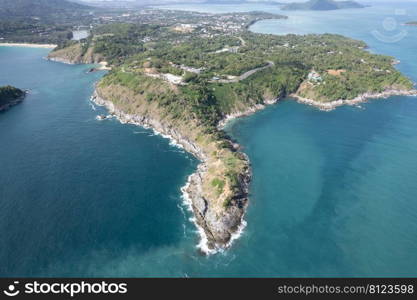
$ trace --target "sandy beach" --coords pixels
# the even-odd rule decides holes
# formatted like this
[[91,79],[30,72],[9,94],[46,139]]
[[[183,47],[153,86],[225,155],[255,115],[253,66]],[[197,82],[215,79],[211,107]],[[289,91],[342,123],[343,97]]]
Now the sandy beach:
[[99,66],[98,70],[111,70],[111,67],[108,66],[108,62],[104,61],[103,61],[99,63],[100,67]]
[[58,46],[54,44],[40,44],[22,43],[0,43],[0,46],[17,47],[22,47],[39,48],[55,48]]

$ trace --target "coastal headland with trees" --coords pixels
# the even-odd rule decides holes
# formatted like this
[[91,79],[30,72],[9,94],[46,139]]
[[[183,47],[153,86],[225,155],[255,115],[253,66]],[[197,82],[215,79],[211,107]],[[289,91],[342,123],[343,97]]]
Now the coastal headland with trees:
[[[222,128],[227,120],[254,112],[289,96],[307,104],[328,110],[340,105],[357,103],[371,98],[386,97],[392,95],[415,95],[414,84],[396,69],[394,57],[373,54],[366,50],[367,45],[363,42],[333,34],[289,35],[281,36],[249,32],[249,26],[255,22],[266,19],[285,19],[285,16],[261,12],[215,14],[153,9],[145,9],[121,14],[97,12],[88,37],[75,42],[64,35],[58,38],[53,34],[43,42],[59,44],[47,57],[51,60],[67,63],[100,63],[110,70],[97,84],[93,99],[97,104],[106,106],[110,114],[118,117],[120,121],[149,127],[172,138],[175,142],[197,157],[201,162],[196,173],[192,174],[183,190],[186,198],[193,211],[205,242],[205,252],[210,253],[222,248],[227,248],[244,225],[243,219],[248,202],[251,174],[250,161],[237,144]],[[10,29],[7,41],[13,43],[13,30]]]

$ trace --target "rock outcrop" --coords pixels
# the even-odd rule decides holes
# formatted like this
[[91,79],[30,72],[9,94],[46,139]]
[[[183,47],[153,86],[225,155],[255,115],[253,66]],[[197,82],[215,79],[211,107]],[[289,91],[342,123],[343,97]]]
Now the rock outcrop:
[[[197,142],[195,137],[199,134],[196,130],[188,130],[183,128],[190,128],[190,123],[183,126],[174,125],[170,118],[163,117],[163,112],[156,112],[154,108],[143,108],[141,113],[129,114],[117,107],[114,102],[106,98],[106,94],[110,98],[115,97],[114,88],[102,88],[98,85],[92,99],[98,105],[105,106],[112,115],[118,118],[120,122],[133,124],[149,128],[171,139],[201,161],[195,173],[189,176],[187,183],[183,189],[185,200],[194,213],[196,226],[200,229],[201,237],[200,249],[207,254],[229,247],[235,236],[240,233],[245,223],[243,219],[248,202],[248,187],[251,177],[251,172],[248,159],[243,153],[239,153],[243,163],[241,171],[238,175],[236,185],[230,195],[231,200],[227,205],[212,198],[207,191],[207,186],[211,186],[213,168],[218,168],[214,171],[217,175],[222,167],[219,161],[212,157],[213,144],[205,146]],[[118,97],[129,97],[129,93],[122,90]],[[110,90],[114,91],[112,95],[108,94]]]
[[94,52],[93,46],[88,47],[85,51],[80,43],[77,43],[70,46],[52,51],[48,54],[47,59],[53,61],[69,64],[88,64],[99,63],[103,61],[103,57],[99,54],[95,53]]
[[4,111],[17,104],[23,101],[26,95],[26,92],[17,88],[10,86],[3,86],[5,87],[0,87],[0,112]]

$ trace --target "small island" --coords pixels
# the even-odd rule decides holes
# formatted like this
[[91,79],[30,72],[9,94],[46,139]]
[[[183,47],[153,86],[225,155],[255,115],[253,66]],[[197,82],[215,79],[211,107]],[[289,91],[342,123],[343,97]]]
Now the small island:
[[6,110],[12,106],[13,106],[21,102],[26,94],[26,92],[12,86],[8,85],[9,86],[4,86],[0,87],[0,112]]
[[412,26],[417,26],[417,21],[409,21],[411,22],[406,22],[405,25]]
[[312,0],[302,3],[297,2],[295,3],[290,3],[285,5],[280,9],[285,10],[315,10],[319,11],[332,10],[346,9],[359,8],[364,8],[365,6],[361,4],[354,1],[344,1],[324,0]]

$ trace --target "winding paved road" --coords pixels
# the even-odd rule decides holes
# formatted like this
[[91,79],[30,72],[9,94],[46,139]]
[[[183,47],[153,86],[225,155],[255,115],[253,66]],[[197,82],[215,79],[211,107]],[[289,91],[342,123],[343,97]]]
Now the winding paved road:
[[234,79],[227,79],[213,80],[209,82],[224,83],[235,83],[245,79],[257,72],[271,67],[274,66],[274,62],[270,61],[268,61],[268,65],[261,67],[256,68],[246,72]]

